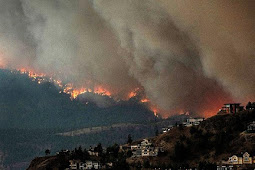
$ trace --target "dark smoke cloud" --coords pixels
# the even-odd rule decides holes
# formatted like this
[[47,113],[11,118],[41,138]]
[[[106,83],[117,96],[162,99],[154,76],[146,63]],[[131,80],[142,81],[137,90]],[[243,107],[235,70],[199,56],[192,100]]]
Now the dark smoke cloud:
[[0,0],[0,62],[4,62],[13,67],[28,66],[47,73],[56,75],[65,81],[73,82],[77,86],[92,87],[98,85],[102,85],[120,98],[124,98],[129,92],[137,87],[143,89],[150,101],[168,114],[181,110],[196,112],[202,114],[210,109],[214,109],[224,102],[233,100],[246,102],[255,99],[255,85],[254,30],[254,1],[198,1],[136,0],[71,0]]

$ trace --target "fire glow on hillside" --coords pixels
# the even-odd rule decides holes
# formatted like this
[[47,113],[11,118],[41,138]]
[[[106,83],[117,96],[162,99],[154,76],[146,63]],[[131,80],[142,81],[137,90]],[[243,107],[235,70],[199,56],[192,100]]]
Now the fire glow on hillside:
[[107,96],[111,97],[111,93],[107,90],[102,87],[103,86],[97,86],[93,88],[95,89],[80,87],[82,88],[77,88],[71,83],[64,84],[61,80],[57,79],[54,79],[53,76],[47,76],[46,74],[42,73],[38,73],[34,71],[25,69],[26,68],[18,69],[18,71],[22,74],[26,74],[33,80],[31,81],[35,81],[39,84],[43,83],[48,81],[53,83],[58,86],[61,90],[60,93],[64,92],[62,93],[70,94],[70,97],[72,100],[77,98],[77,96],[83,94],[87,92],[92,92],[103,96],[107,95]]
[[[95,86],[94,89],[90,88],[80,87],[82,88],[76,87],[71,83],[64,84],[61,80],[53,78],[55,76],[47,76],[47,75],[43,73],[39,73],[34,71],[30,69],[20,68],[22,69],[17,69],[17,70],[19,73],[28,75],[32,80],[32,81],[36,81],[39,85],[40,84],[44,82],[51,82],[61,89],[59,92],[60,93],[65,93],[70,95],[70,99],[73,100],[77,98],[80,95],[88,92],[91,93],[97,94],[103,96],[107,96],[111,98],[112,98],[112,96],[111,92],[105,89],[104,87],[100,86]],[[151,104],[149,99],[144,97],[139,101],[142,103],[146,103],[146,104],[150,110],[154,113],[155,116],[158,116],[159,113],[158,112],[157,106],[155,106]],[[135,88],[135,90],[130,92],[128,96],[128,100],[129,99],[133,97],[137,97],[138,93],[140,93],[140,89],[139,88]]]
[[[87,93],[92,93],[97,94],[103,96],[107,96],[114,99],[119,100],[119,99],[114,96],[111,92],[106,89],[101,85],[96,86],[93,88],[81,87],[77,87],[72,83],[64,83],[59,79],[56,78],[52,75],[47,75],[43,73],[37,72],[30,69],[20,68],[22,69],[17,69],[18,72],[22,74],[26,74],[31,80],[36,82],[39,84],[46,82],[50,82],[54,84],[60,89],[59,93],[65,93],[70,95],[70,99],[72,100],[76,99],[79,95]],[[143,90],[140,89],[142,88],[136,88],[128,94],[128,98],[124,100],[128,100],[131,98],[135,98],[137,99],[146,106],[153,112],[155,116],[159,115],[164,118],[168,118],[169,112],[161,109],[156,105],[151,102],[144,94]],[[223,100],[215,102],[207,108],[204,112],[205,117],[209,117],[215,115],[220,107],[224,101],[225,100]],[[188,111],[180,110],[172,110],[172,112],[180,114],[184,114]]]

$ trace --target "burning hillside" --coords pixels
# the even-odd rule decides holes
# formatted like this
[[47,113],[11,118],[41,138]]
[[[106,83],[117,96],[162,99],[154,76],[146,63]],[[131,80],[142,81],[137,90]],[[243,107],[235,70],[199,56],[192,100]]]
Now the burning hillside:
[[[105,89],[101,86],[95,86],[92,90],[91,88],[87,88],[81,87],[82,88],[76,87],[71,83],[64,83],[59,79],[55,79],[54,76],[47,76],[47,75],[42,73],[38,73],[34,71],[25,69],[26,68],[24,68],[16,70],[20,73],[28,75],[32,80],[32,81],[36,81],[39,85],[40,84],[44,82],[51,82],[55,84],[56,86],[60,88],[60,89],[59,93],[63,93],[70,94],[70,99],[72,99],[72,100],[77,98],[77,96],[88,92],[100,95],[105,96],[105,95],[111,97],[111,93]],[[13,71],[14,73],[15,71],[15,70]]]

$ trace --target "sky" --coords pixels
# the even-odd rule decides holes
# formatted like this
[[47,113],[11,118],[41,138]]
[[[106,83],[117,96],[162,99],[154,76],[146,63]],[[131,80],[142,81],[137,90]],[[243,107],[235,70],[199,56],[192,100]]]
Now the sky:
[[253,0],[238,1],[226,0],[203,1],[189,0],[179,0],[75,0],[0,0],[0,67],[14,69],[27,68],[50,75],[54,75],[66,82],[72,82],[75,86],[93,88],[101,85],[117,98],[126,99],[129,93],[138,88],[162,114],[168,116],[177,112],[193,112],[203,115],[212,115],[226,102],[246,102],[255,100],[255,35],[255,13],[253,8],[255,4]]

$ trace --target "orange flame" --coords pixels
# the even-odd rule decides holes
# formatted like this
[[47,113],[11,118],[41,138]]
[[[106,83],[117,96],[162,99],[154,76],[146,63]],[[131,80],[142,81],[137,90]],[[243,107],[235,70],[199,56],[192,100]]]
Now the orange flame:
[[137,96],[139,89],[140,88],[135,88],[135,90],[130,92],[128,95],[128,99],[132,98],[133,97]]
[[151,106],[150,108],[153,112],[156,117],[158,117],[158,109],[155,107]]
[[140,100],[142,101],[140,102],[144,103],[148,103],[150,100],[146,98]]

